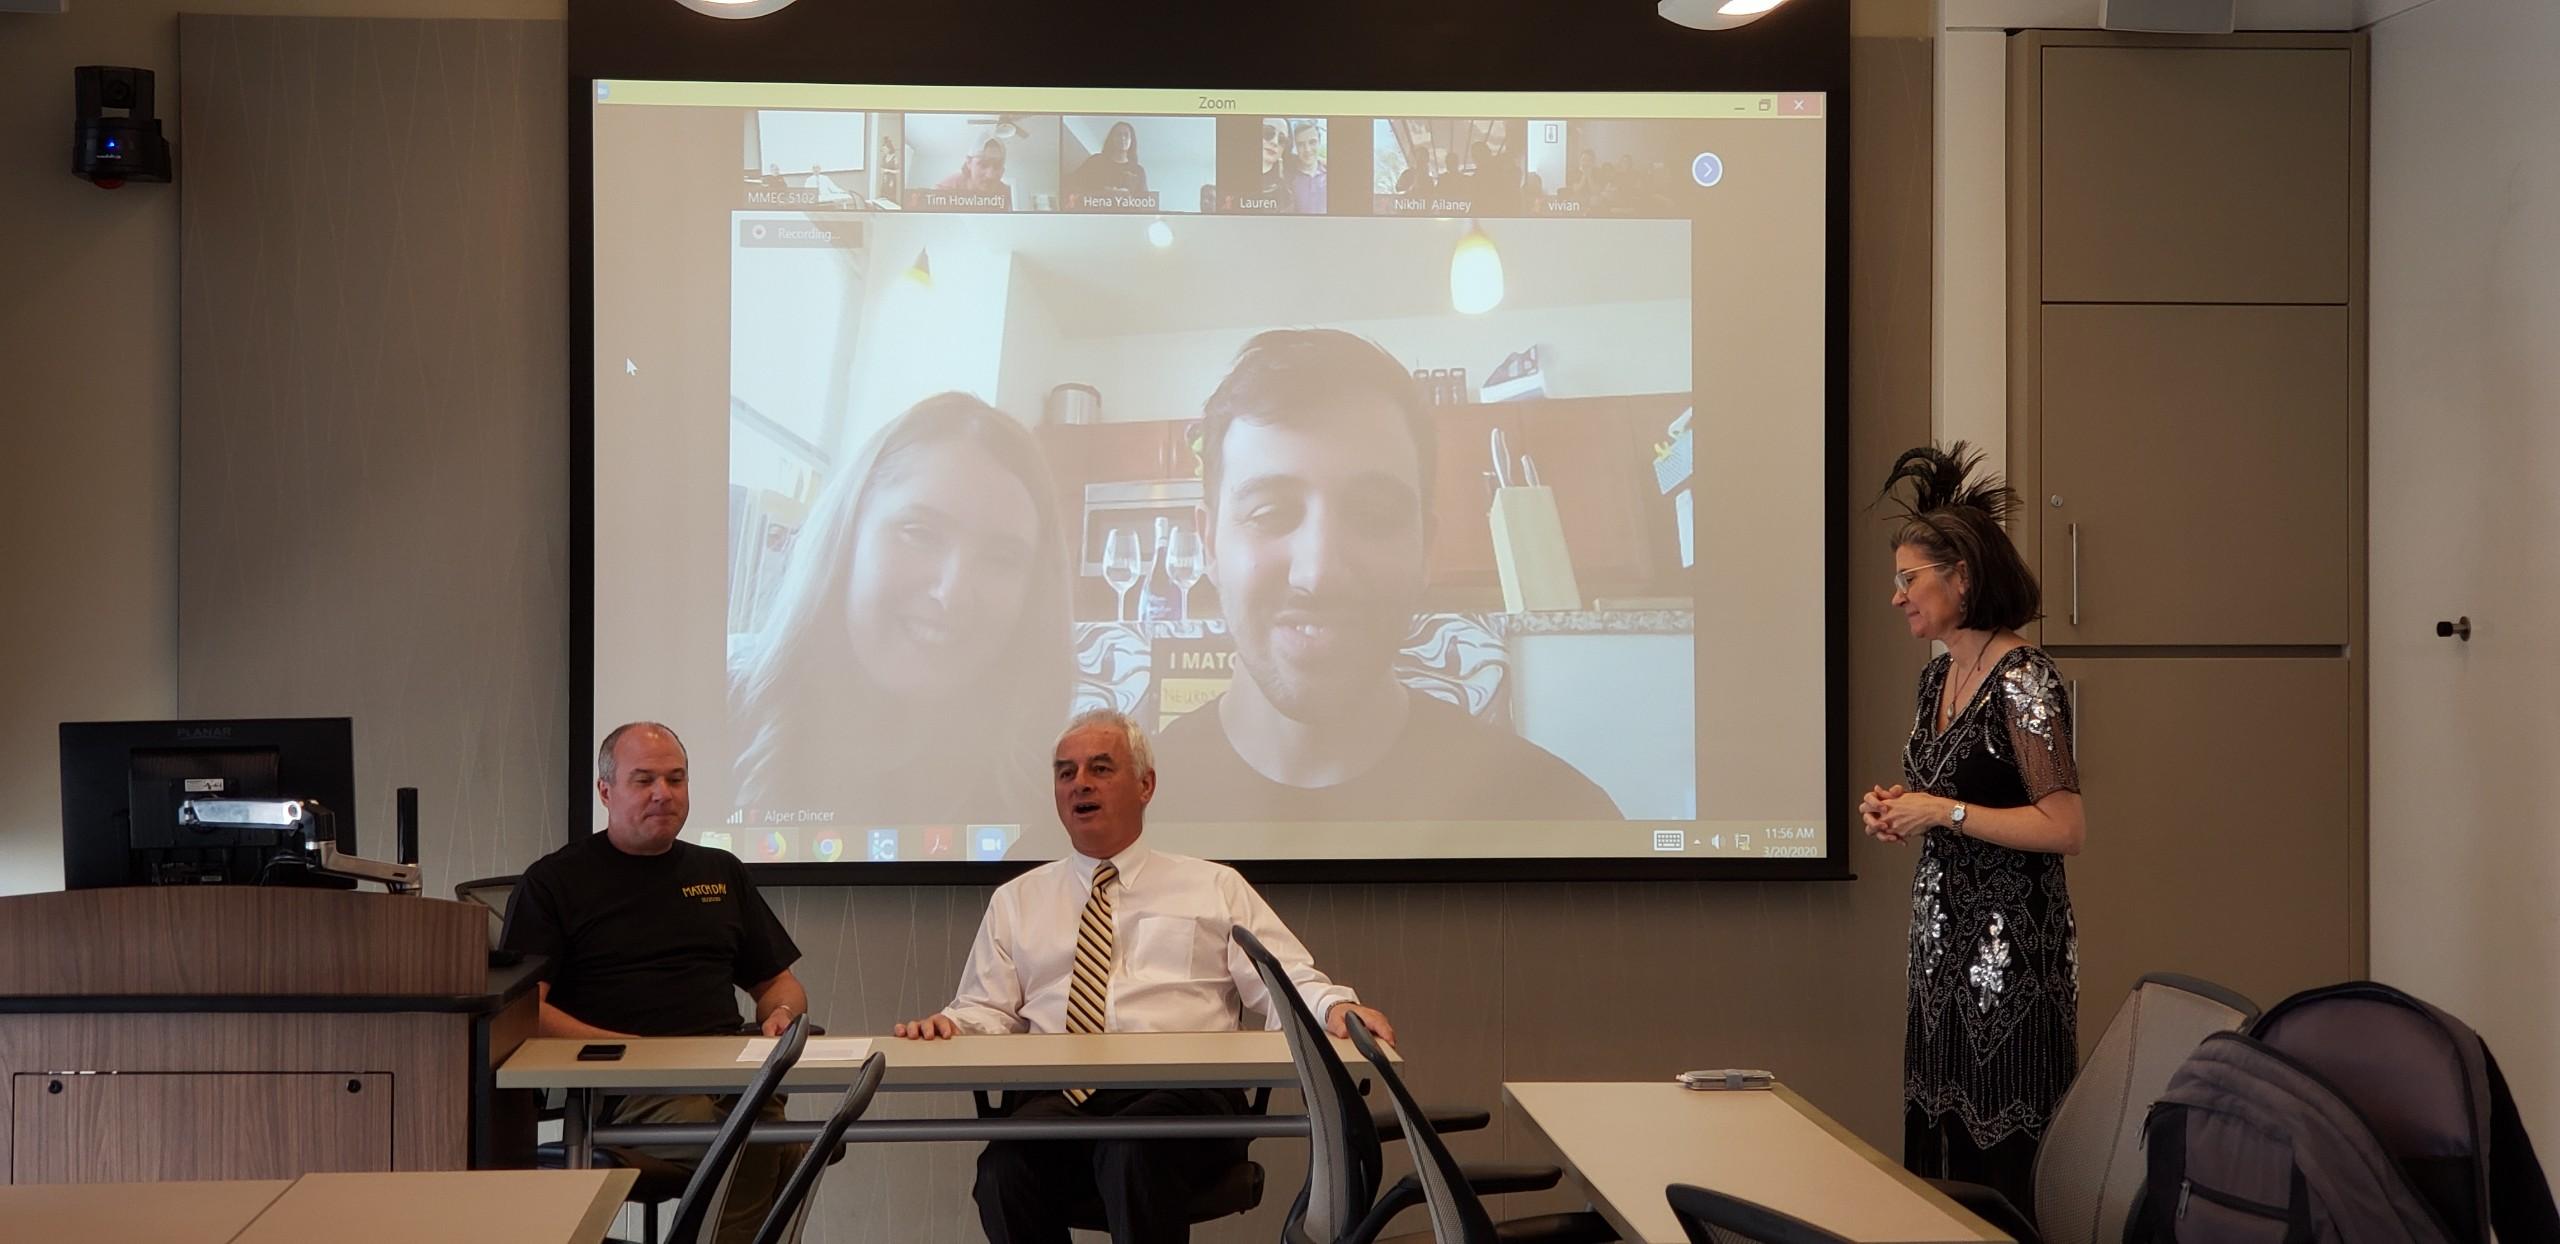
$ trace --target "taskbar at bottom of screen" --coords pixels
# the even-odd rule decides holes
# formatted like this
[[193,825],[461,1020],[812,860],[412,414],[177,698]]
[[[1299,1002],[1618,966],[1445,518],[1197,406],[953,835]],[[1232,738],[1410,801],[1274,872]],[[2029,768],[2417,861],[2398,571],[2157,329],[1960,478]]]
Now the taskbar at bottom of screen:
[[[1816,860],[1827,855],[1827,833],[1820,819],[1766,820],[1565,822],[1543,821],[1222,823],[1150,821],[1146,841],[1162,849],[1223,860],[1339,860],[1672,858],[1698,860]],[[754,864],[963,863],[1055,859],[1066,851],[1066,835],[1056,825],[978,824],[885,825],[840,823],[830,812],[741,812],[727,823],[686,831],[683,838]]]

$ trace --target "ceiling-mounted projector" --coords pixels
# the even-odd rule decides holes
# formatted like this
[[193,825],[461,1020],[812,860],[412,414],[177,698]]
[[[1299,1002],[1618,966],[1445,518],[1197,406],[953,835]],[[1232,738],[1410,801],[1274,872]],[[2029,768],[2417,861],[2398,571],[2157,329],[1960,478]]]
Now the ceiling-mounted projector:
[[1657,11],[1665,19],[1690,28],[1710,31],[1732,29],[1752,23],[1784,4],[1787,0],[1660,0]]

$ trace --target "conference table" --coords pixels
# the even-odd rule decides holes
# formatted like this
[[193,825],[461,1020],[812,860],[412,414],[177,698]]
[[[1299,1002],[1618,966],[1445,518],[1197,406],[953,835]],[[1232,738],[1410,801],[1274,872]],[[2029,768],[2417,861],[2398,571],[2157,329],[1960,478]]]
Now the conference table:
[[1888,1159],[1783,1085],[1764,1090],[1696,1091],[1665,1081],[1634,1083],[1505,1082],[1503,1095],[1571,1169],[1593,1205],[1629,1244],[1686,1244],[1687,1236],[1668,1207],[1665,1189],[1676,1182],[1701,1186],[1780,1210],[1860,1244],[1976,1244],[2009,1239]]
[[[1030,1091],[1075,1088],[1294,1088],[1299,1081],[1283,1034],[1271,1031],[1242,1032],[967,1035],[938,1040],[814,1037],[781,1084],[784,1091],[839,1090],[852,1084],[870,1051],[885,1054],[882,1091]],[[614,1094],[738,1093],[759,1070],[745,1036],[630,1039],[618,1060],[582,1062],[576,1055],[589,1042],[571,1037],[526,1040],[495,1074],[497,1088],[566,1091],[564,1153],[572,1168],[585,1166],[595,1145],[703,1144],[717,1131],[711,1123],[628,1125],[598,1123],[601,1100]],[[1304,1137],[1308,1132],[1304,1115],[1245,1115],[1010,1119],[1005,1117],[865,1119],[855,1121],[844,1135],[848,1142]],[[759,1143],[807,1143],[817,1138],[818,1121],[757,1122],[749,1136]],[[1334,1042],[1346,1065],[1362,1065],[1349,1041]]]
[[357,1237],[369,1244],[438,1244],[467,1239],[479,1244],[600,1244],[636,1175],[628,1170],[592,1171],[476,1171],[307,1174],[292,1180],[0,1185],[0,1234],[9,1239],[82,1241],[86,1244],[340,1244]]

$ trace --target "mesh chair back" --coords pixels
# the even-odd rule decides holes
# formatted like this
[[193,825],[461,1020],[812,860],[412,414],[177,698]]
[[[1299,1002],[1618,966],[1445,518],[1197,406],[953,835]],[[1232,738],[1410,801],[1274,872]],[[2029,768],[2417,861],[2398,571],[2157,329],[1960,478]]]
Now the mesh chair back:
[[1356,1048],[1371,1063],[1389,1094],[1416,1166],[1416,1176],[1423,1189],[1433,1237],[1437,1244],[1495,1244],[1499,1237],[1487,1211],[1446,1146],[1411,1095],[1363,1021],[1355,1014],[1347,1019],[1348,1032]]
[[2211,983],[2169,974],[2143,976],[2118,1011],[2052,1116],[2036,1156],[2037,1227],[2046,1244],[2113,1244],[2121,1239],[2146,1175],[2146,1161],[2138,1150],[2149,1107],[2162,1096],[2179,1067],[2209,1033],[2239,1029],[2257,1017],[2257,1007],[2244,997]]
[[513,893],[520,881],[520,875],[509,875],[461,882],[454,887],[457,900],[480,903],[490,912],[490,949],[501,947],[506,917]]
[[1280,963],[1250,931],[1239,925],[1231,928],[1231,938],[1253,964],[1270,998],[1267,1004],[1280,1019],[1304,1097],[1310,1132],[1309,1181],[1283,1225],[1281,1238],[1289,1244],[1333,1244],[1361,1221],[1377,1196],[1383,1158],[1374,1123],[1357,1086]]
[[877,1090],[885,1069],[885,1053],[875,1051],[871,1054],[810,1147],[776,1195],[769,1214],[755,1236],[752,1244],[777,1244],[796,1237],[816,1185],[849,1126],[864,1113]]
[[1691,1185],[1675,1184],[1665,1189],[1668,1202],[1691,1244],[1847,1244],[1846,1238],[1777,1210],[1719,1192]]
[[732,1164],[747,1140],[747,1134],[763,1108],[775,1098],[782,1081],[801,1056],[808,1034],[808,1017],[804,1014],[795,1017],[732,1107],[704,1153],[682,1195],[666,1238],[678,1244],[690,1244],[709,1237],[706,1224]]

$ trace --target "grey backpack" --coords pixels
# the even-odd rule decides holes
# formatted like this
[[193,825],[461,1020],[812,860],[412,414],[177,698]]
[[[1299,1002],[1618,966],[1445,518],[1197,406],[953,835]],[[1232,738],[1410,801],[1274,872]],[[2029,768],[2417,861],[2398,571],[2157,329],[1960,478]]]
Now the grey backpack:
[[2389,986],[2360,982],[2299,993],[2268,1011],[2246,1032],[2213,1033],[2181,1067],[2145,1122],[2146,1184],[2125,1233],[2126,1244],[2489,1244],[2493,1224],[2503,1244],[2560,1241],[2560,1215],[2497,1065],[2479,1036],[2454,1017]]

